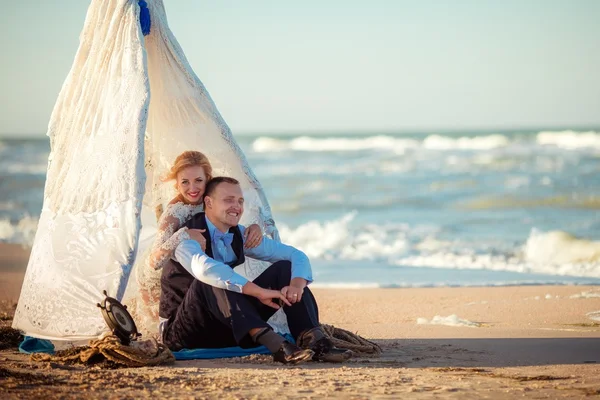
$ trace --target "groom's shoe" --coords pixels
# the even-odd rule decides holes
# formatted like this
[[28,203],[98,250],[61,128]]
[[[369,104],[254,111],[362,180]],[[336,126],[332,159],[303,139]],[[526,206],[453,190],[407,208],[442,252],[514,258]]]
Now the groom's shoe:
[[306,349],[310,349],[314,351],[313,360],[326,362],[339,363],[346,361],[352,357],[352,351],[341,349],[334,347],[330,339],[327,338],[320,327],[316,327],[302,333],[298,339],[299,346]]
[[273,353],[273,357],[274,361],[280,362],[284,364],[296,364],[304,361],[309,360],[313,357],[314,353],[311,349],[304,349],[297,346],[287,341],[284,341],[279,349],[276,353]]

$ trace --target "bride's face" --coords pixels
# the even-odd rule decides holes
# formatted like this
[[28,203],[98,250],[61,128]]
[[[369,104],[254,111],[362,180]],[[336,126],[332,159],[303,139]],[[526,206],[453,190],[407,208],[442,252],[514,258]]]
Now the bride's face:
[[179,193],[187,204],[199,204],[203,194],[204,194],[206,183],[206,175],[204,169],[200,166],[192,166],[194,167],[189,167],[182,170],[177,174],[177,188]]

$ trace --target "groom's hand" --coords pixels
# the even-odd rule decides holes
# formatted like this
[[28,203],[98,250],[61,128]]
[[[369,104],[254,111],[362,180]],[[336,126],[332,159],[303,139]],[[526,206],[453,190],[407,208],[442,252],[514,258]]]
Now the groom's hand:
[[282,293],[276,290],[266,289],[259,286],[254,283],[249,281],[242,288],[242,293],[250,296],[255,297],[262,303],[266,305],[275,309],[279,309],[281,307],[275,302],[281,302],[286,305],[291,306],[291,304]]
[[262,290],[257,297],[261,303],[266,305],[275,309],[279,309],[280,307],[274,300],[281,302],[291,307],[291,303],[287,299],[285,295],[280,292],[276,290],[262,289]]

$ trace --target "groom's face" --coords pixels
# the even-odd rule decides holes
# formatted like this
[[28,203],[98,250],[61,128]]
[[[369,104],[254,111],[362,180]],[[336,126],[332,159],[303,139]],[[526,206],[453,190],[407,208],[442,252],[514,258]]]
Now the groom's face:
[[215,189],[212,195],[205,198],[205,211],[212,221],[218,222],[228,228],[238,225],[244,210],[244,200],[242,191],[240,185],[222,182]]

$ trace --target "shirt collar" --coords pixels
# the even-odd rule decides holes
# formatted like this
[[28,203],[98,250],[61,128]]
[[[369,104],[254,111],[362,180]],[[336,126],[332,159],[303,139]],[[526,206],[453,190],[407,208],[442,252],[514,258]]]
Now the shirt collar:
[[[205,218],[209,234],[210,234],[211,242],[214,238],[214,234],[216,230],[218,230],[214,224],[205,216]],[[223,232],[225,233],[229,232],[227,231],[228,232]]]

